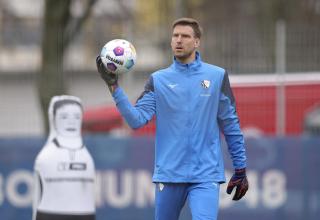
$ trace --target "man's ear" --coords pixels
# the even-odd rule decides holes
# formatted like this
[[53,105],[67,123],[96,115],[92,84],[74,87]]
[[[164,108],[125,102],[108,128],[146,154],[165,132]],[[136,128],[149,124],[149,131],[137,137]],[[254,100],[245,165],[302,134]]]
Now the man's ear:
[[195,45],[194,43],[195,48],[198,48],[200,45],[200,39],[198,38],[195,39]]

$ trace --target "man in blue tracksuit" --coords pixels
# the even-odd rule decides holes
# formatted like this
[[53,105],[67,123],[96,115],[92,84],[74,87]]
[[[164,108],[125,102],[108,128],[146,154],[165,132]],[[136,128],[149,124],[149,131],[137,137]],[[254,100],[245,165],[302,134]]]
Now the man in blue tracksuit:
[[197,49],[200,44],[201,28],[196,20],[189,18],[182,18],[174,21],[171,45],[174,56],[173,64],[167,68],[157,71],[151,75],[145,86],[144,90],[134,106],[129,101],[123,90],[119,86],[117,82],[117,76],[106,69],[99,56],[96,61],[98,70],[101,76],[105,80],[114,99],[118,109],[131,128],[138,128],[148,123],[156,115],[156,126],[155,159],[153,180],[156,184],[155,220],[178,220],[181,209],[187,199],[191,211],[193,220],[216,220],[218,212],[219,185],[225,181],[223,160],[221,150],[221,137],[220,132],[224,134],[235,170],[234,174],[229,182],[227,189],[229,195],[235,187],[236,190],[233,200],[238,200],[242,198],[248,189],[248,182],[246,176],[246,159],[243,134],[242,135],[227,72],[222,68],[203,62]]

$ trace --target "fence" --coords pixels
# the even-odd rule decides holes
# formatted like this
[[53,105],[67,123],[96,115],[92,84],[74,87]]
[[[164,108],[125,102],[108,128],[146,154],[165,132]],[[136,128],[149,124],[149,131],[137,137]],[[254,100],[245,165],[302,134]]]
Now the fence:
[[[320,71],[320,28],[306,24],[281,23],[282,29],[271,26],[258,27],[250,23],[243,23],[239,22],[228,26],[214,27],[207,24],[201,49],[203,60],[224,67],[229,71],[231,77],[244,74],[267,74],[271,75],[287,73],[286,77],[294,73],[308,74]],[[37,135],[43,133],[43,125],[38,102],[38,93],[36,85],[36,74],[41,64],[40,44],[41,40],[41,22],[37,19],[29,19],[7,20],[0,28],[0,99],[2,103],[0,107],[0,136],[25,135]],[[285,99],[282,89],[274,91],[269,85],[266,89],[256,86],[262,96],[254,97],[254,90],[244,92],[235,85],[234,89],[239,103],[239,113],[245,126],[248,122],[254,126],[260,124],[258,128],[266,134],[300,134],[303,130],[303,119],[306,112],[316,104],[320,91],[316,81],[313,86],[299,89],[289,86],[286,92],[290,95],[289,99]],[[95,70],[94,58],[107,39],[118,37],[115,33],[109,35],[99,27],[105,25],[106,18],[102,16],[95,16],[73,42],[66,52],[64,70],[68,76],[66,84],[68,88],[67,93],[78,96],[83,100],[85,109],[90,109],[102,106],[112,105],[112,101]],[[171,62],[169,43],[171,34],[166,31],[154,26],[154,31],[146,36],[141,36],[138,30],[131,28],[130,39],[134,44],[138,53],[138,62],[134,72],[120,78],[121,84],[129,95],[130,100],[134,102],[141,92],[145,81],[153,71],[167,65]],[[245,100],[250,94],[251,100],[264,98],[268,104],[259,105],[249,100]],[[275,79],[274,83],[280,83],[280,77]],[[20,65],[11,65],[12,60]],[[123,29],[122,24],[114,23]],[[307,103],[309,99],[313,100]]]

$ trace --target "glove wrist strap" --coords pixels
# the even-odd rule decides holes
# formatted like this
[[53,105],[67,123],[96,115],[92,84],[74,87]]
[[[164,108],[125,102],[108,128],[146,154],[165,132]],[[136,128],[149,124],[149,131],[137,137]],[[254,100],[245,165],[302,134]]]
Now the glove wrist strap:
[[118,87],[118,84],[114,84],[112,85],[108,85],[109,90],[112,95]]
[[242,168],[240,169],[235,169],[235,174],[237,177],[241,177],[246,176],[246,168]]

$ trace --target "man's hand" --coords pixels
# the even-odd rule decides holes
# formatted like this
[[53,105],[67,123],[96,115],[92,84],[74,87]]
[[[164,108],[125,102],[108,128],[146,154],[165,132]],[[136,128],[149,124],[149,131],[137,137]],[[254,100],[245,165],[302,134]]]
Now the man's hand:
[[118,75],[111,72],[107,70],[107,69],[103,63],[99,54],[96,59],[96,63],[97,69],[100,74],[101,78],[105,81],[108,86],[111,93],[113,93],[118,86]]
[[228,184],[226,192],[230,195],[233,190],[235,186],[236,187],[236,191],[232,199],[235,200],[240,200],[246,193],[249,187],[248,181],[246,175],[246,168],[241,168],[243,169],[236,169],[234,174],[230,180]]

